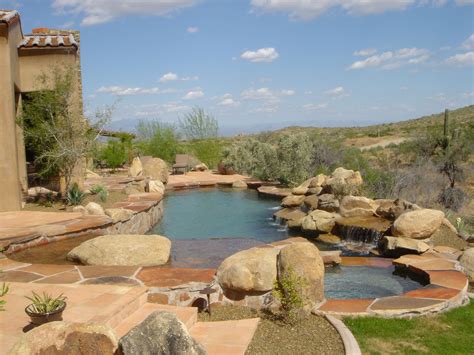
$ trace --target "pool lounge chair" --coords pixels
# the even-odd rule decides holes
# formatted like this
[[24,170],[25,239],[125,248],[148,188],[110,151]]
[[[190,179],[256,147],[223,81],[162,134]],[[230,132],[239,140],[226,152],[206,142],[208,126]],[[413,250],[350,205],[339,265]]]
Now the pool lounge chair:
[[172,169],[172,173],[175,174],[180,173],[178,172],[183,171],[184,175],[188,170],[189,166],[189,155],[185,154],[177,154],[175,160],[175,164],[173,164]]

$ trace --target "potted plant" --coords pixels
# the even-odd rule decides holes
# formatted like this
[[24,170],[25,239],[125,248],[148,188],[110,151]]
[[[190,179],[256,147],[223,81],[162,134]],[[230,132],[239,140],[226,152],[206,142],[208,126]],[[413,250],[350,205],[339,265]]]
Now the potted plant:
[[55,298],[45,292],[44,291],[42,296],[41,296],[34,292],[32,292],[32,297],[26,296],[32,303],[25,308],[25,312],[27,313],[30,318],[32,323],[36,325],[40,325],[49,322],[62,320],[62,314],[66,306],[66,297],[61,294]]

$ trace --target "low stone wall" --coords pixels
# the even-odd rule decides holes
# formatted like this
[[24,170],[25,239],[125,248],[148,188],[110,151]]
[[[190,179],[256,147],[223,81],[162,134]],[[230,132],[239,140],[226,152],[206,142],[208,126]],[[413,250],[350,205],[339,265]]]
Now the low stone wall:
[[85,220],[82,229],[80,225],[73,232],[58,234],[49,234],[46,232],[28,237],[22,238],[17,241],[14,241],[6,247],[4,253],[7,255],[26,249],[33,247],[47,244],[67,239],[89,235],[92,236],[97,236],[109,234],[144,234],[149,231],[152,227],[162,219],[164,210],[161,198],[159,201],[146,201],[147,204],[135,212],[130,219],[114,223],[109,217],[104,223],[91,227]]

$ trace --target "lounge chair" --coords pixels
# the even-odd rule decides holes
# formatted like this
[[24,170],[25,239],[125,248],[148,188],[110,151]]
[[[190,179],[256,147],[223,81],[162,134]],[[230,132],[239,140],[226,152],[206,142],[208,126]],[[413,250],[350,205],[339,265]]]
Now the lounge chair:
[[175,164],[173,164],[172,169],[172,173],[175,174],[181,171],[183,171],[184,174],[188,171],[189,167],[189,155],[185,154],[177,154],[175,160]]

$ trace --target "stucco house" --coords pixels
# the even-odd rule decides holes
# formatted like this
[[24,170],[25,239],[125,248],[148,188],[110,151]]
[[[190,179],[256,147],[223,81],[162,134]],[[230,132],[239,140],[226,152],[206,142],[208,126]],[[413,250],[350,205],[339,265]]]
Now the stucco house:
[[34,29],[30,35],[23,35],[20,16],[17,11],[0,10],[0,211],[9,211],[21,209],[23,196],[28,188],[27,163],[22,129],[17,123],[17,117],[21,114],[22,101],[27,93],[51,88],[45,87],[40,87],[37,78],[42,74],[50,73],[52,68],[59,66],[67,66],[74,69],[77,76],[75,88],[75,101],[74,105],[82,114],[82,92],[79,49],[79,35],[77,31],[54,30],[43,28]]

